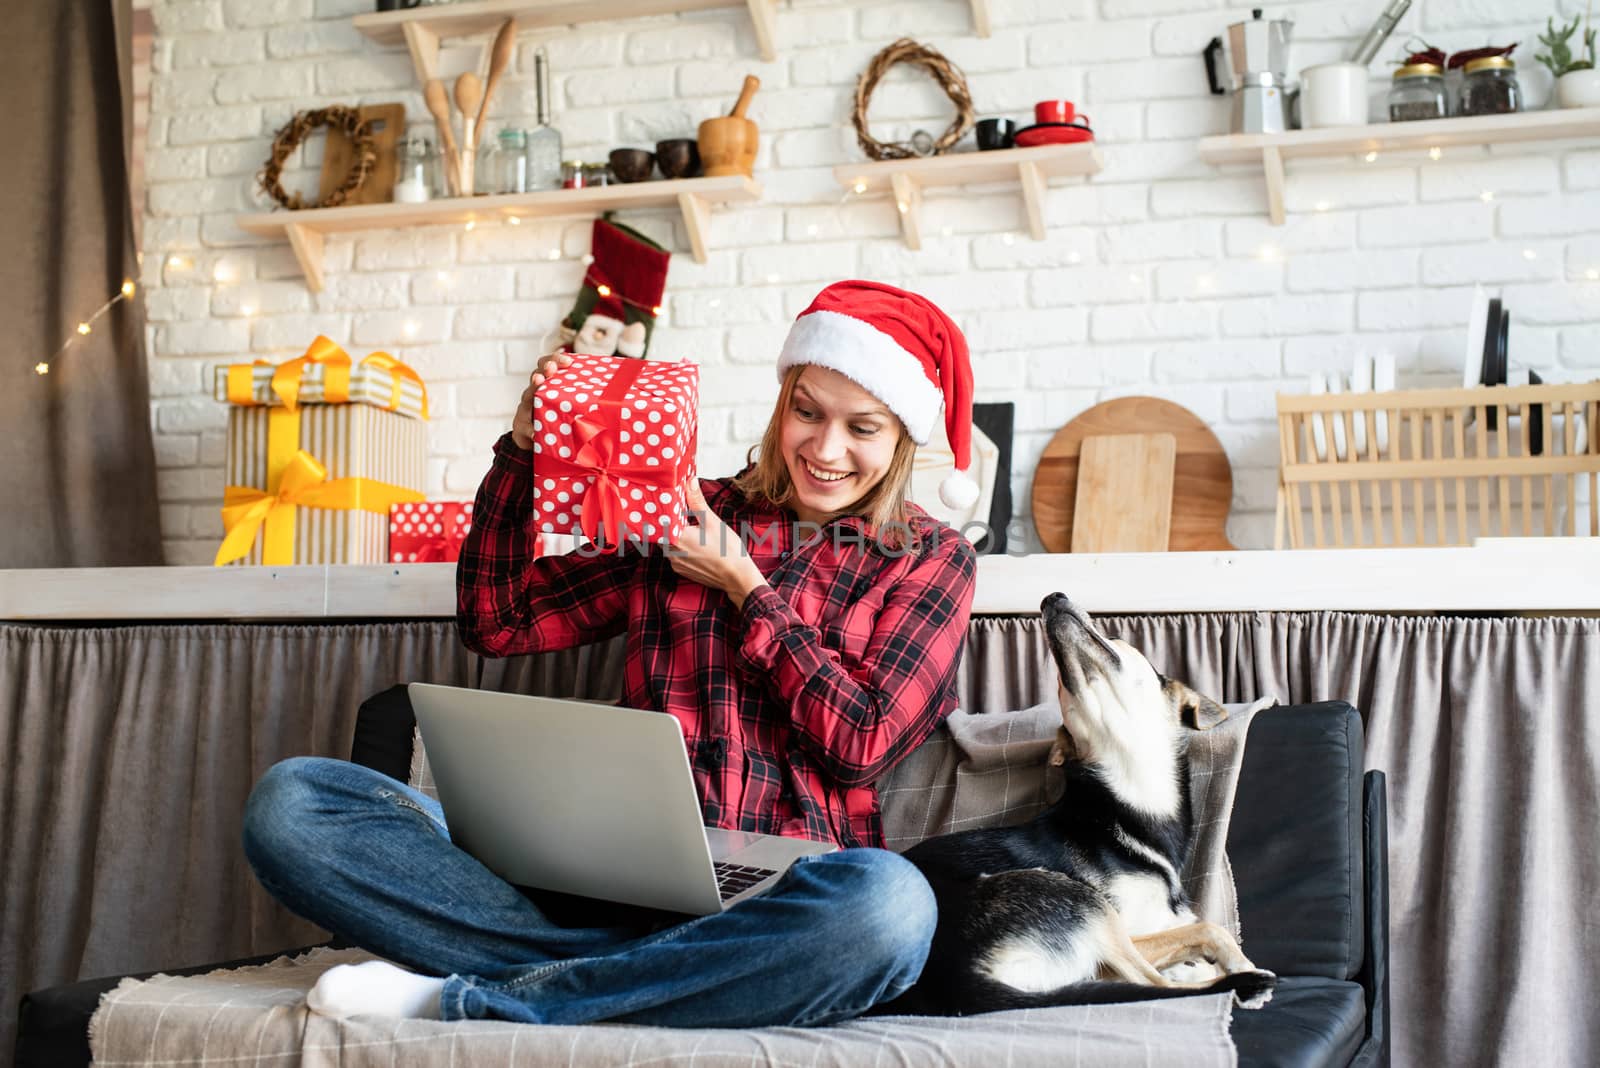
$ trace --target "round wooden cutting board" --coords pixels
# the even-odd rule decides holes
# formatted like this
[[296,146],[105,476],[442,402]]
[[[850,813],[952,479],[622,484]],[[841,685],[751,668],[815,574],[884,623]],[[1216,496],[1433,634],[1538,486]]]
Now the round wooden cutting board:
[[1058,431],[1042,453],[1034,475],[1031,494],[1032,522],[1046,551],[1070,552],[1079,460],[1083,439],[1095,435],[1171,433],[1177,439],[1169,543],[1169,551],[1234,550],[1224,531],[1232,496],[1231,467],[1219,440],[1200,418],[1178,404],[1151,397],[1126,397],[1101,403],[1076,416]]

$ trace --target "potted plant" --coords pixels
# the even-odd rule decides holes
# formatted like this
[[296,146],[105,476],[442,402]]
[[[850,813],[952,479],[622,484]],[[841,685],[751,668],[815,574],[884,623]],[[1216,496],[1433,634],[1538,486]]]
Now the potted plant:
[[1556,79],[1556,95],[1559,106],[1568,108],[1600,106],[1600,70],[1596,70],[1595,44],[1596,32],[1589,24],[1589,15],[1587,11],[1583,19],[1584,30],[1582,58],[1575,58],[1568,42],[1579,27],[1579,20],[1575,17],[1571,24],[1556,28],[1551,18],[1547,18],[1547,31],[1538,38],[1549,52],[1537,54],[1535,58],[1549,69]]

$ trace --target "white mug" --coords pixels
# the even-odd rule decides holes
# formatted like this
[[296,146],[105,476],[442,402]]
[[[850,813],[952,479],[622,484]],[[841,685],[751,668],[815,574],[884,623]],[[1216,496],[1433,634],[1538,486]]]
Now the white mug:
[[1301,72],[1300,102],[1301,125],[1306,128],[1364,125],[1368,122],[1368,69],[1365,65],[1346,62],[1335,62],[1308,67]]

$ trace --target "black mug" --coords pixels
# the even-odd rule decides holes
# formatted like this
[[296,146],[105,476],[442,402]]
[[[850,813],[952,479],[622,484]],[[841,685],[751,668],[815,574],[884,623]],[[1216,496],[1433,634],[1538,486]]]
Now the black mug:
[[1013,147],[1016,124],[1013,120],[1006,118],[986,118],[976,122],[975,135],[978,148],[982,151],[1004,149]]

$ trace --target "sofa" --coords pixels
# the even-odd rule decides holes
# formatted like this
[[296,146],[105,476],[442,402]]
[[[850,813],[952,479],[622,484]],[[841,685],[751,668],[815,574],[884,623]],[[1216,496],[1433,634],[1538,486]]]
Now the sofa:
[[[1235,878],[1245,949],[1254,961],[1281,977],[1274,999],[1262,1010],[1234,1010],[1232,1030],[1241,1066],[1386,1066],[1389,1061],[1388,913],[1385,780],[1381,771],[1364,772],[1361,716],[1348,703],[1326,703],[1272,707],[1256,714],[1250,725],[1226,844]],[[88,1024],[100,1000],[123,977],[105,977],[30,992],[21,999],[15,1057],[17,1068],[56,1068],[90,1063]],[[412,775],[415,731],[409,705],[398,686],[364,702],[356,719],[350,759],[405,781]],[[168,975],[197,974],[217,968],[264,963],[274,955],[166,971]]]

